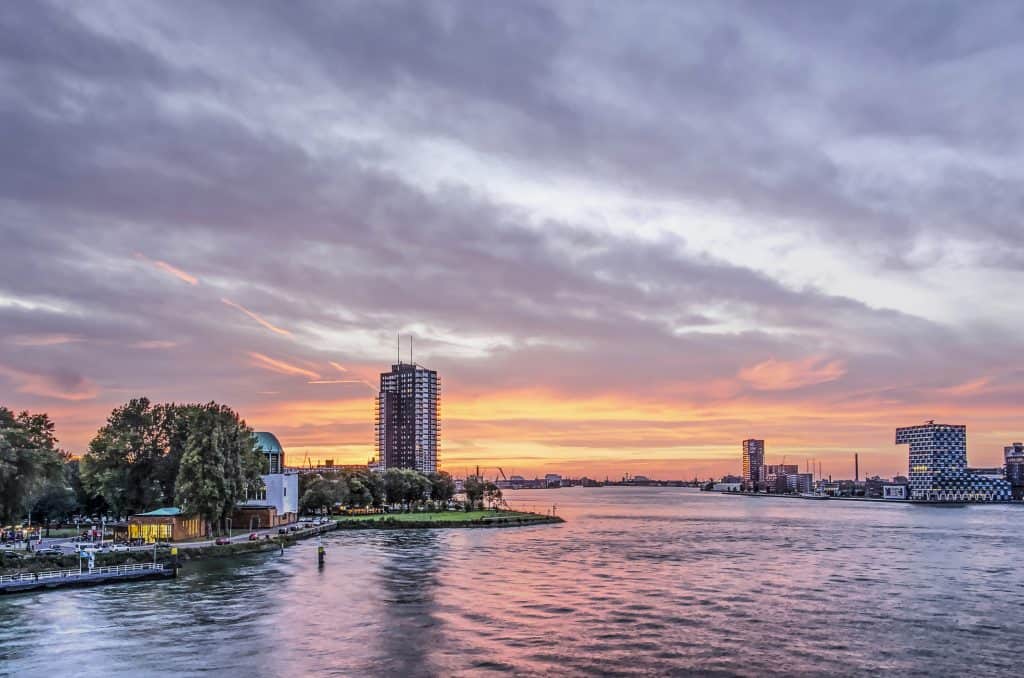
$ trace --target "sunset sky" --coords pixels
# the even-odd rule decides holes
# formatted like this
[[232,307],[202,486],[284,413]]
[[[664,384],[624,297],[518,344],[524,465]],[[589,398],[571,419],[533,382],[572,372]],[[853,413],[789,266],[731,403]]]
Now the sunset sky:
[[2,3],[0,14],[0,405],[51,413],[62,445],[79,454],[113,407],[139,395],[158,401],[219,401],[234,407],[255,429],[274,431],[294,462],[364,462],[372,455],[374,398],[378,377],[396,358],[396,334],[414,337],[414,360],[439,372],[442,382],[442,467],[458,475],[475,465],[511,473],[678,478],[738,472],[741,439],[766,438],[769,463],[822,460],[825,473],[852,478],[852,452],[860,452],[862,475],[906,473],[906,450],[893,446],[893,428],[933,419],[967,425],[971,465],[996,465],[1005,444],[1024,438],[1021,310],[1024,266],[1024,46],[1019,37],[1024,5],[1010,2],[976,14],[973,3],[559,2],[299,2],[174,2]]

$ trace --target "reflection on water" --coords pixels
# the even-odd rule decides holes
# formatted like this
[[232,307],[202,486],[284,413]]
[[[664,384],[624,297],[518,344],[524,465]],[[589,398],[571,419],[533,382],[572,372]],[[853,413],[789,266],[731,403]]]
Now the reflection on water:
[[440,547],[438,533],[430,531],[382,532],[375,543],[390,556],[382,562],[376,577],[381,593],[382,631],[375,669],[390,675],[406,676],[431,673],[431,649],[444,642],[436,614]]
[[973,507],[955,510],[922,507],[729,497],[673,488],[574,488],[513,493],[512,501],[542,510],[556,503],[567,524],[514,529],[344,532],[327,536],[327,566],[317,568],[315,542],[239,560],[190,563],[179,580],[0,598],[0,675],[72,675],[235,674],[239,676],[380,675],[722,674],[807,673],[859,674],[884,670],[913,675],[1016,674],[1013,649],[1024,620],[1020,507]]

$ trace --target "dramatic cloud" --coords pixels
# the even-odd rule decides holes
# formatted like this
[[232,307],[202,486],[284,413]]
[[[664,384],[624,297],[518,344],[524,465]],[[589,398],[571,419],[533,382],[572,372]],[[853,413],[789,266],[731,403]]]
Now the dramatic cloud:
[[373,453],[373,385],[396,356],[395,333],[413,337],[414,359],[440,370],[444,392],[443,463],[614,475],[627,471],[678,477],[735,470],[739,440],[765,436],[771,454],[831,460],[844,473],[852,450],[887,475],[906,467],[890,429],[932,417],[970,425],[972,463],[994,463],[1005,440],[1019,436],[1019,275],[1022,266],[1024,121],[1008,113],[1023,105],[1023,13],[1018,3],[888,3],[884,7],[795,2],[435,2],[121,3],[8,2],[0,13],[0,403],[53,413],[64,445],[80,453],[110,408],[137,394],[160,400],[227,402],[257,428],[274,430],[291,451],[361,462]]

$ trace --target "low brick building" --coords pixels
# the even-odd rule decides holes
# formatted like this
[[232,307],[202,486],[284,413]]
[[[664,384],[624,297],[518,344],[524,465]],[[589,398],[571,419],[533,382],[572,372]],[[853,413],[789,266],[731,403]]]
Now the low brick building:
[[197,516],[189,516],[183,515],[180,509],[175,507],[167,507],[158,509],[145,513],[130,516],[128,523],[128,535],[130,539],[140,539],[148,543],[160,541],[168,542],[177,541],[188,541],[206,538],[207,534],[205,521]]
[[289,522],[279,515],[275,506],[269,505],[240,505],[235,508],[232,517],[232,528],[254,530],[271,528],[280,526]]

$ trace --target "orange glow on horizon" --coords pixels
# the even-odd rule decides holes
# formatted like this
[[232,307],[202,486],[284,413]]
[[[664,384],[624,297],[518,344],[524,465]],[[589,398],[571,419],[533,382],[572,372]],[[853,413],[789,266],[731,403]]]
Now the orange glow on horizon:
[[[822,461],[826,474],[852,478],[852,452],[859,452],[862,474],[892,475],[906,472],[906,450],[893,444],[894,428],[930,419],[968,424],[969,462],[977,467],[998,464],[1005,444],[1021,438],[1019,416],[1011,402],[1001,408],[977,399],[979,393],[993,392],[982,385],[971,388],[923,390],[920,403],[909,405],[871,393],[831,398],[765,396],[763,391],[741,391],[723,382],[713,396],[702,399],[700,384],[683,383],[637,397],[607,393],[573,398],[554,389],[523,389],[477,393],[448,388],[442,406],[440,467],[458,475],[477,466],[528,476],[555,471],[564,475],[619,478],[625,472],[665,479],[719,476],[738,472],[740,443],[746,437],[766,438],[769,463],[779,463],[783,456],[802,467],[811,459]],[[373,456],[374,397],[371,389],[356,388],[355,380],[340,379],[336,387],[308,385],[314,370],[255,352],[248,354],[255,365],[275,373],[303,379],[271,392],[250,391],[245,398],[216,398],[234,408],[253,429],[273,431],[286,447],[290,465],[324,462],[363,464]],[[103,393],[88,401],[52,401],[49,406],[25,409],[50,412],[62,446],[80,455],[114,406],[143,393]],[[172,400],[150,392],[153,402]]]

